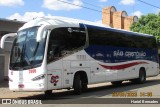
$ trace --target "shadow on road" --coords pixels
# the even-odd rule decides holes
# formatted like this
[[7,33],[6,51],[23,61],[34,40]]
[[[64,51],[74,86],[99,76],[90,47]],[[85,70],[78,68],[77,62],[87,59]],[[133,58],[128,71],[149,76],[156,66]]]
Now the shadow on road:
[[68,91],[60,92],[53,93],[53,94],[49,96],[45,96],[44,94],[34,95],[35,96],[21,97],[18,98],[22,99],[31,99],[48,100],[57,100],[64,99],[62,100],[68,99],[85,98],[95,98],[104,96],[109,95],[110,95],[114,92],[122,92],[129,91],[134,89],[134,90],[145,87],[152,86],[160,84],[160,79],[155,79],[157,80],[147,80],[145,84],[134,84],[130,82],[126,82],[119,86],[107,85],[101,86],[99,87],[89,88],[87,92],[83,93],[80,95],[75,95],[73,94],[73,90]]

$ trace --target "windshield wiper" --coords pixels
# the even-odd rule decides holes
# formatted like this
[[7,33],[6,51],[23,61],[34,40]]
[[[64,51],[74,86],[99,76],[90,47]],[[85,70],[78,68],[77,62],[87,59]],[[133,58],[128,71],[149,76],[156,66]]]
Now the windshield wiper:
[[39,45],[39,41],[36,45],[36,47],[33,54],[31,58],[33,58],[34,57],[33,61],[34,59],[35,61],[35,56],[36,55]]
[[13,68],[16,64],[18,60],[21,56],[17,57],[17,58],[13,64],[11,68],[13,69]]
[[31,64],[27,55],[25,53],[24,56],[26,58],[24,58],[26,61],[28,65],[32,65]]
[[[28,63],[28,66],[22,67],[26,69],[29,68],[33,68],[33,63],[32,65],[27,55],[25,54],[24,53],[24,57],[27,57],[25,58],[27,63]],[[37,52],[39,44],[39,41],[36,45],[35,51],[34,52],[31,58],[31,59],[34,58],[33,60],[35,60],[35,56]]]
[[24,59],[30,67],[31,64],[28,57],[25,52],[26,46],[26,44],[23,44],[22,50],[21,61],[21,63]]

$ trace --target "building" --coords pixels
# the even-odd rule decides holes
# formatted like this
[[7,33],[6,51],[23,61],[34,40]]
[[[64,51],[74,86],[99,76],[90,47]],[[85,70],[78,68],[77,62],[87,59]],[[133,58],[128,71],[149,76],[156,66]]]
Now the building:
[[136,16],[128,16],[127,12],[125,11],[117,11],[117,9],[113,6],[109,7],[104,7],[102,10],[102,23],[106,25],[108,25],[114,28],[129,30],[130,30],[130,27],[133,22],[137,22],[138,21],[138,17]]
[[[7,38],[6,42],[5,43],[5,48],[3,49],[0,48],[0,80],[7,79],[9,78],[7,78],[8,76],[8,63],[10,54],[10,50],[12,45],[12,43],[14,39],[15,38]],[[2,19],[0,17],[0,38],[1,40],[2,36],[8,33],[13,33],[17,32],[17,31],[25,22],[18,21],[14,20]]]

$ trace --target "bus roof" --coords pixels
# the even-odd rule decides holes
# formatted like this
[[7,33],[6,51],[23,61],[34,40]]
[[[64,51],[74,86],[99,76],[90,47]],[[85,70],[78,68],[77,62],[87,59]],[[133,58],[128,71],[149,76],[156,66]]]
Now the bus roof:
[[116,32],[129,34],[135,36],[137,35],[138,36],[153,37],[155,36],[147,34],[136,32],[134,32],[122,29],[118,29],[109,27],[104,27],[92,25],[85,24],[88,26],[86,27],[90,27],[103,30],[113,31]]
[[94,27],[98,29],[100,29],[112,31],[124,33],[129,34],[136,35],[140,36],[153,37],[152,35],[146,34],[135,32],[125,30],[121,29],[111,28],[110,26],[104,25],[103,24],[89,21],[82,20],[71,18],[56,16],[50,16],[46,17],[40,17],[33,20],[23,25],[19,30],[25,29],[30,27],[44,25],[60,25],[66,27],[77,27],[81,25],[79,24],[84,24],[88,26],[89,27]]
[[109,26],[98,23],[94,23],[94,22],[87,21],[76,19],[63,17],[55,16],[51,16],[49,17],[40,17],[32,20],[24,24],[19,30],[21,30],[31,27],[45,25],[57,25],[65,27],[79,27],[80,22],[81,23],[90,25],[94,25],[102,27],[109,27]]

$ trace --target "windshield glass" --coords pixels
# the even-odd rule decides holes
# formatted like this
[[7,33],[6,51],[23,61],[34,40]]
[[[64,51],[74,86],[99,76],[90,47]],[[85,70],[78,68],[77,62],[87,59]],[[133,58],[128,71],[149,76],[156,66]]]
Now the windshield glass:
[[[37,32],[39,27],[31,27],[33,28],[28,28],[24,30],[22,30],[18,32],[18,36],[14,41],[11,52],[10,61],[10,66],[9,66],[11,70],[26,69],[28,69],[40,66],[42,62],[44,54],[45,46],[45,37],[39,42],[36,41]],[[46,32],[43,33],[45,34],[44,36],[46,35]]]

